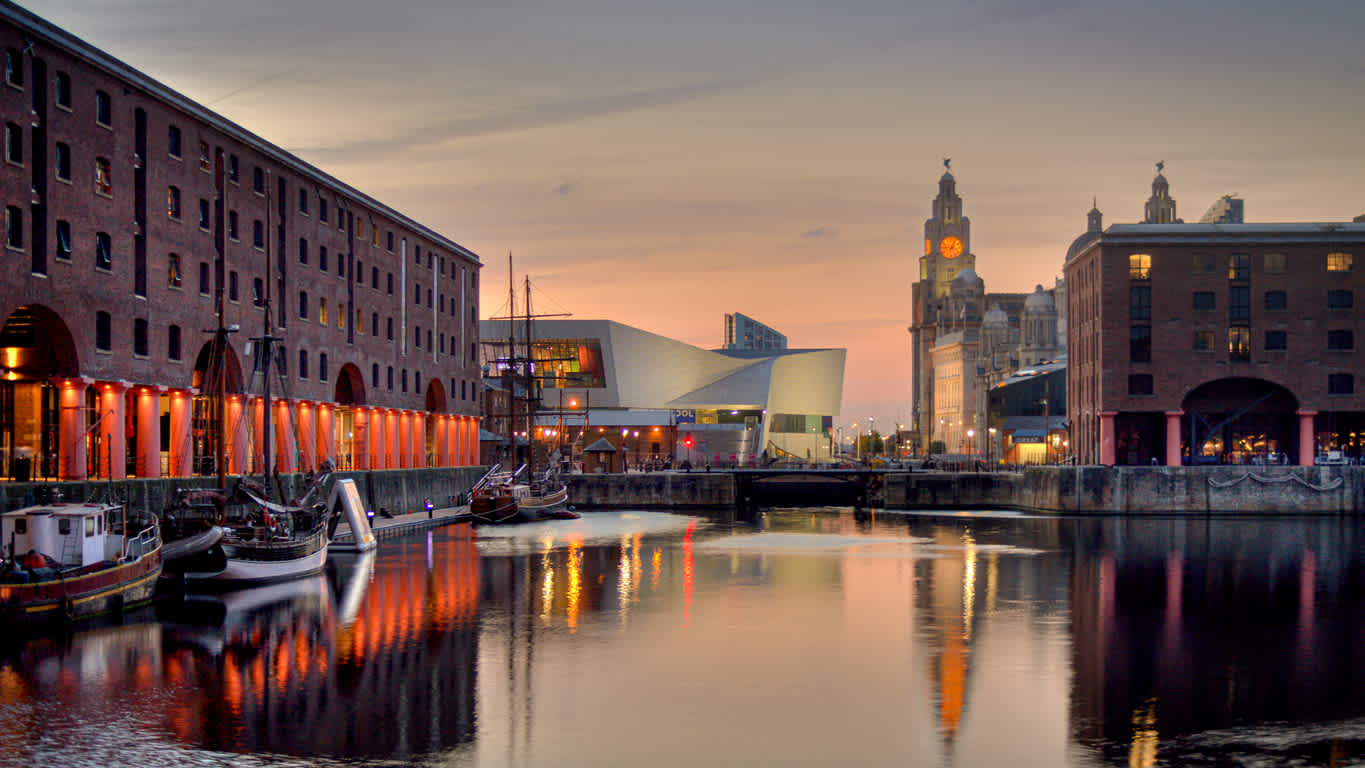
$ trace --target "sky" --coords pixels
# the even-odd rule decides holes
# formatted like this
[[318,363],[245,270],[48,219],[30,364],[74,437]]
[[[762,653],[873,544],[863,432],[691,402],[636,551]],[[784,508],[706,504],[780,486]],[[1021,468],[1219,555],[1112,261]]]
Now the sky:
[[910,421],[910,289],[944,158],[949,157],[972,229],[972,250],[988,291],[1025,291],[1052,284],[1094,198],[1110,224],[1138,221],[1160,160],[1183,219],[1194,222],[1222,194],[1242,196],[1248,221],[1346,221],[1365,213],[1365,45],[1365,4],[1355,0],[1266,1],[890,0],[694,0],[684,3],[649,0],[273,0],[29,0],[21,5],[477,253],[482,258],[481,316],[506,312],[507,253],[533,283],[536,310],[613,320],[709,349],[722,344],[724,312],[742,312],[786,334],[792,347],[848,349],[840,423]]

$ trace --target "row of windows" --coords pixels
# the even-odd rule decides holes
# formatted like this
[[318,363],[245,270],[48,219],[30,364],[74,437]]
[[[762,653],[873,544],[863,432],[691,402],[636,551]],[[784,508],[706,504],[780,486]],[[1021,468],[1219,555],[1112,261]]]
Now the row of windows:
[[[1151,362],[1152,347],[1150,325],[1132,325],[1130,329],[1130,361],[1135,362]],[[1228,353],[1233,361],[1248,361],[1250,357],[1250,327],[1242,325],[1233,325],[1228,328]],[[1354,332],[1349,329],[1332,329],[1326,333],[1326,348],[1330,351],[1354,351]],[[1215,352],[1215,332],[1211,330],[1198,330],[1194,332],[1192,350],[1200,352]],[[1266,330],[1264,334],[1264,349],[1268,351],[1282,351],[1287,349],[1287,332],[1283,330]]]
[[[1250,296],[1248,287],[1243,286],[1230,286],[1229,291],[1230,314],[1241,313],[1249,314]],[[1327,308],[1331,310],[1348,310],[1353,308],[1353,291],[1346,289],[1332,289],[1327,292]],[[1287,309],[1287,292],[1282,290],[1273,290],[1264,292],[1264,308],[1268,311],[1283,311]],[[1212,311],[1216,309],[1216,300],[1215,293],[1211,291],[1196,291],[1193,295],[1193,310],[1198,311]]]
[[[1327,375],[1327,389],[1329,395],[1354,395],[1354,375],[1349,373],[1333,373]],[[1128,378],[1128,396],[1150,396],[1154,394],[1154,378],[1152,374],[1130,374]]]
[[[1228,258],[1228,280],[1234,282],[1244,282],[1250,279],[1251,254],[1231,254]],[[1151,276],[1152,258],[1151,254],[1129,254],[1129,279],[1134,280],[1149,280]],[[1340,252],[1327,253],[1325,264],[1327,272],[1350,272],[1353,268],[1353,254]],[[1264,272],[1268,274],[1283,274],[1288,272],[1288,261],[1285,253],[1268,253],[1263,255]],[[1217,271],[1215,254],[1197,253],[1194,256],[1194,273],[1212,273]]]

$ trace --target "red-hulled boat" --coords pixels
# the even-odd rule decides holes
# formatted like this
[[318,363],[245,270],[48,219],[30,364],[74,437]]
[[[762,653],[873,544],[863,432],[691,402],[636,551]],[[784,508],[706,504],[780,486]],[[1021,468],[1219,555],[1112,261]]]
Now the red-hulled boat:
[[123,504],[56,502],[36,505],[0,515],[0,627],[49,621],[70,622],[124,610],[151,601],[162,569],[162,543],[155,518],[130,518]]

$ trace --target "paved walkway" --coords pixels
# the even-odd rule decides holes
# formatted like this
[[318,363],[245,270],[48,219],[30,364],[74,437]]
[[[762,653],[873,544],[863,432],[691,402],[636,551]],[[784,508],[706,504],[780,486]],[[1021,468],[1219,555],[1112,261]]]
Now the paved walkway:
[[[381,540],[427,530],[468,520],[469,508],[467,504],[462,506],[437,508],[429,514],[424,511],[387,517],[376,516],[370,521],[375,538]],[[354,536],[348,522],[343,521],[337,527],[331,546],[341,549],[354,544]]]

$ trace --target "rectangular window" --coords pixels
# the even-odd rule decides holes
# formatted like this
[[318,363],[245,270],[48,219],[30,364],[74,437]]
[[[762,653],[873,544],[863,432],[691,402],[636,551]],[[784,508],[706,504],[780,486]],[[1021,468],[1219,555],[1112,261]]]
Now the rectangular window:
[[1250,329],[1246,326],[1230,326],[1229,331],[1229,360],[1237,362],[1245,362],[1250,360]]
[[69,182],[71,179],[71,150],[68,144],[57,142],[54,149],[55,169],[55,176],[58,180]]
[[365,225],[363,219],[357,218],[355,223],[356,229],[356,237],[361,240],[364,240]]
[[258,218],[253,221],[253,246],[257,249],[264,249],[265,239],[264,223]]
[[371,335],[377,337],[379,334],[379,326],[378,317],[377,313],[372,313],[371,322]]
[[1287,259],[1286,254],[1280,253],[1268,253],[1264,255],[1264,272],[1267,274],[1282,274],[1287,273]]
[[393,388],[393,383],[394,379],[393,374],[393,369],[392,365],[387,367],[386,377],[387,389],[391,391]]
[[1229,261],[1229,266],[1228,279],[1231,281],[1241,282],[1249,280],[1250,260],[1250,254],[1231,254]]
[[199,228],[206,231],[210,230],[211,218],[210,202],[202,197],[199,201]]
[[210,171],[212,167],[209,143],[202,140],[199,143],[199,166],[202,171]]
[[148,323],[146,319],[142,318],[135,318],[134,322],[133,341],[133,353],[135,357],[148,357]]
[[386,232],[387,246],[387,251],[393,252],[394,248],[394,235],[392,231]]
[[23,249],[23,220],[21,208],[14,206],[6,206],[6,243],[9,248]]
[[182,284],[181,263],[180,256],[175,253],[168,253],[168,287],[175,288],[180,288]]
[[65,72],[58,72],[56,80],[55,102],[57,106],[69,110],[72,106],[72,95],[71,80],[69,74]]
[[5,79],[7,84],[22,88],[23,86],[23,58],[21,52],[8,47],[5,51]]
[[300,349],[298,352],[298,377],[306,379],[308,376],[308,352],[304,349]]
[[257,166],[253,168],[253,192],[263,195],[265,192],[265,176],[264,171],[261,167]]
[[394,338],[394,328],[393,317],[387,318],[386,331],[387,340],[392,341]]
[[201,262],[199,266],[199,293],[207,297],[211,292],[210,271],[208,262]]
[[168,360],[175,361],[181,360],[181,349],[180,326],[171,324],[168,328],[168,341],[167,356]]
[[112,184],[110,163],[108,159],[101,157],[96,159],[95,164],[95,191],[100,195],[108,196],[112,194]]
[[308,215],[309,211],[308,194],[306,189],[299,189],[298,194],[299,200],[298,204],[300,213],[304,215]]
[[1148,396],[1153,395],[1153,376],[1149,374],[1130,374],[1128,380],[1128,394],[1131,396]]
[[324,325],[328,325],[328,305],[325,297],[319,297],[319,309],[318,311],[320,324]]
[[347,310],[347,306],[345,302],[338,302],[337,308],[338,326],[339,329],[344,330],[346,326],[346,320],[348,315]]
[[1129,276],[1131,280],[1148,280],[1150,277],[1151,263],[1151,256],[1147,254],[1131,254],[1129,257]]
[[1247,323],[1250,319],[1250,300],[1249,287],[1242,285],[1234,285],[1229,287],[1229,323]]
[[22,131],[18,125],[13,123],[5,123],[5,155],[7,162],[22,165],[23,161],[23,136]]
[[97,350],[102,351],[111,351],[112,347],[111,328],[111,317],[110,313],[102,311],[97,311],[95,319],[95,345]]
[[394,277],[392,273],[387,273],[387,295],[393,295],[394,291]]
[[321,222],[328,222],[328,204],[326,199],[319,196],[318,201],[318,217]]
[[1284,311],[1287,307],[1287,292],[1280,290],[1267,291],[1264,296],[1265,309],[1268,311]]
[[239,301],[239,295],[238,274],[235,270],[229,272],[229,283],[228,296],[229,300],[235,302]]
[[328,357],[326,353],[319,353],[318,367],[319,371],[318,376],[319,381],[324,382],[328,381]]
[[1214,350],[1215,339],[1215,335],[1213,331],[1204,330],[1194,332],[1193,350],[1197,352],[1210,352]]
[[96,238],[95,265],[97,269],[106,270],[112,270],[112,243],[110,235],[104,232],[98,232]]
[[1328,395],[1350,395],[1354,393],[1353,380],[1353,375],[1349,373],[1336,373],[1328,375]]
[[168,127],[168,154],[172,157],[179,159],[182,155],[181,136],[181,132],[179,128],[173,124]]
[[1215,293],[1211,291],[1196,291],[1193,295],[1193,309],[1196,311],[1213,311],[1216,307],[1216,302]]
[[181,196],[179,188],[174,186],[169,186],[167,192],[167,209],[168,217],[177,220],[181,217]]
[[1217,260],[1214,254],[1210,253],[1195,253],[1193,258],[1194,266],[1194,272],[1201,274],[1213,273],[1216,269]]
[[1286,331],[1280,330],[1267,330],[1264,335],[1264,349],[1268,351],[1277,350],[1287,350],[1287,335]]
[[1350,290],[1329,290],[1327,304],[1329,310],[1350,310],[1353,306],[1353,292]]
[[1345,351],[1354,349],[1353,338],[1353,331],[1349,329],[1338,329],[1334,330],[1329,330],[1327,336],[1327,349],[1337,351]]
[[95,112],[96,122],[101,125],[108,127],[112,126],[112,104],[110,94],[100,90],[95,93],[96,99],[96,107]]
[[1148,285],[1130,286],[1130,320],[1134,322],[1146,322],[1151,320],[1151,287]]
[[55,257],[60,260],[69,261],[72,255],[70,222],[66,220],[58,220],[56,223],[56,250]]
[[300,291],[299,296],[298,311],[300,319],[308,319],[309,307],[309,299],[307,291]]
[[253,279],[253,305],[258,306],[263,306],[265,302],[264,291],[264,283],[262,278],[257,277]]
[[299,238],[298,245],[298,253],[299,263],[305,265],[309,264],[309,252],[308,243],[305,238]]
[[238,157],[234,154],[230,154],[228,158],[227,169],[227,176],[229,181],[235,184],[239,182],[239,162]]
[[325,272],[328,270],[328,250],[326,246],[320,246],[318,253],[318,262],[320,271]]
[[1130,361],[1135,362],[1151,362],[1151,340],[1150,325],[1132,325],[1130,329]]
[[1352,270],[1353,266],[1353,261],[1352,254],[1337,252],[1327,254],[1327,270],[1333,272],[1348,272]]

